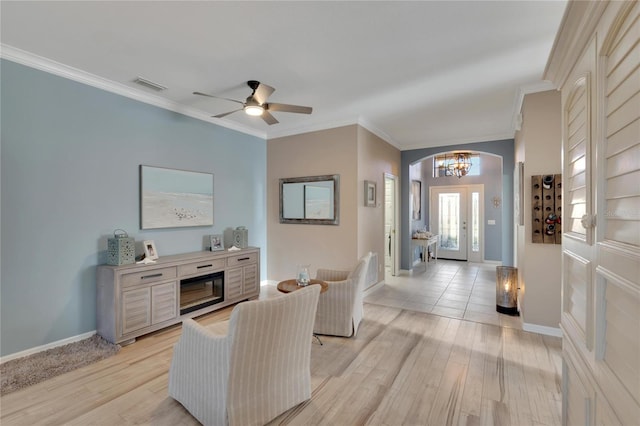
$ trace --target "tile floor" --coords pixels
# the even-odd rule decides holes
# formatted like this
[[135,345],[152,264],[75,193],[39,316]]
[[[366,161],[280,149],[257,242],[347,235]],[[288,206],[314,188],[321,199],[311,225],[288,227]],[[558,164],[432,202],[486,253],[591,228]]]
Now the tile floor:
[[385,278],[385,285],[365,294],[364,302],[424,312],[454,318],[518,329],[522,329],[522,322],[520,317],[496,313],[495,285],[495,265],[438,259],[415,266],[412,272],[401,272],[398,276]]

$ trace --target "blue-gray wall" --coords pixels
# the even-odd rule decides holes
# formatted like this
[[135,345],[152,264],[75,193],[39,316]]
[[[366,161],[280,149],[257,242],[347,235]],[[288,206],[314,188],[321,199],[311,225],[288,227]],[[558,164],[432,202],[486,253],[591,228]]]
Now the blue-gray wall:
[[[421,161],[430,156],[441,153],[454,150],[466,150],[493,154],[499,156],[502,160],[502,175],[489,178],[474,178],[466,181],[450,178],[456,181],[451,184],[464,184],[485,183],[485,260],[501,261],[503,265],[513,265],[513,180],[514,158],[514,139],[504,140],[402,151],[401,156],[401,230],[401,269],[412,269],[413,261],[413,252],[411,248],[411,215],[409,199],[410,181],[409,169],[411,165]],[[424,216],[428,213],[428,200],[429,188],[425,182],[422,189],[423,208]],[[502,200],[500,211],[496,212],[491,201],[494,196],[500,196]],[[497,193],[492,183],[501,182],[502,189],[501,193]],[[489,219],[496,220],[496,227],[488,227],[486,224]],[[441,178],[437,180],[444,182],[447,178]],[[431,166],[423,164],[423,168]]]
[[[243,225],[249,228],[249,245],[262,247],[262,264],[266,265],[266,140],[201,121],[7,61],[1,60],[1,281],[0,355],[7,355],[95,330],[96,295],[95,266],[105,262],[106,241],[116,228],[123,228],[138,241],[153,239],[161,256],[203,250],[207,235]],[[143,231],[139,229],[139,164],[214,173],[214,226]]]
[[[483,248],[484,260],[502,262],[502,207],[495,208],[492,201],[495,196],[502,198],[502,158],[492,155],[480,153],[480,174],[476,176],[468,176],[461,178],[454,176],[433,178],[433,156],[421,162],[422,175],[421,179],[423,187],[422,202],[422,221],[412,221],[413,228],[429,228],[429,211],[430,205],[429,190],[431,186],[464,185],[484,184],[484,221],[481,225],[484,229],[484,237]],[[419,259],[420,249],[416,247],[414,261]],[[494,220],[497,225],[487,225],[487,220]]]

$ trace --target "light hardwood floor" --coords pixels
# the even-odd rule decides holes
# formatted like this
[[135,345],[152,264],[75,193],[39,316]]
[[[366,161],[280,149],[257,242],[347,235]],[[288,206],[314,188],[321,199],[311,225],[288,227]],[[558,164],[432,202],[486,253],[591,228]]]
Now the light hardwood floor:
[[[538,335],[517,329],[365,302],[365,318],[355,338],[323,337],[324,346],[312,342],[312,399],[277,417],[271,424],[314,425],[555,425],[561,424],[561,342],[559,338]],[[167,396],[167,381],[173,346],[180,334],[180,325],[139,339],[110,358],[0,398],[1,425],[127,425],[131,424],[182,425],[198,424],[180,405]],[[202,324],[212,324],[229,318],[230,308],[199,318]],[[276,294],[271,286],[263,290],[264,298]]]

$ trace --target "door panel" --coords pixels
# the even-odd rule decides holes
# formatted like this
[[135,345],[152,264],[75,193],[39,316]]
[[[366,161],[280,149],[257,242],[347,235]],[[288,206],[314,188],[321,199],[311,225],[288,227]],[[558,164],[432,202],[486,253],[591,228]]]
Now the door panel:
[[432,206],[432,211],[431,228],[434,233],[440,235],[438,251],[438,256],[445,259],[467,260],[467,230],[468,226],[467,211],[467,188],[459,188],[437,187],[432,189],[432,194],[430,206]]
[[397,206],[396,199],[396,177],[389,174],[384,174],[384,181],[385,185],[384,190],[384,203],[385,208],[384,213],[384,231],[385,275],[396,276],[396,258],[397,248],[396,217],[396,210]]
[[563,299],[561,324],[564,336],[563,345],[565,363],[563,401],[563,424],[636,424],[640,415],[640,325],[638,318],[640,305],[640,152],[640,2],[611,2],[607,33],[596,33],[573,68],[562,88],[564,173],[566,177],[563,193]]
[[640,325],[638,318],[640,307],[640,204],[640,53],[640,3],[630,4],[625,20],[615,28],[603,47],[604,73],[598,81],[603,89],[602,127],[604,131],[597,142],[597,171],[596,199],[598,203],[596,227],[596,251],[594,258],[596,265],[596,285],[598,300],[595,306],[595,354],[598,383],[606,392],[601,399],[610,407],[622,424],[637,423],[640,413]]

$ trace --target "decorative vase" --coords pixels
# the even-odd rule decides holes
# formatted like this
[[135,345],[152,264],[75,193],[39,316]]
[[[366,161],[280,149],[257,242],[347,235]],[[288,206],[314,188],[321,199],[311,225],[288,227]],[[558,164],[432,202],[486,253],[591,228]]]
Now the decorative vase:
[[238,226],[233,232],[233,245],[239,248],[247,248],[248,244],[248,230],[243,226]]
[[298,285],[301,286],[306,286],[308,285],[310,281],[309,270],[309,265],[302,265],[298,267],[298,272],[296,280]]

